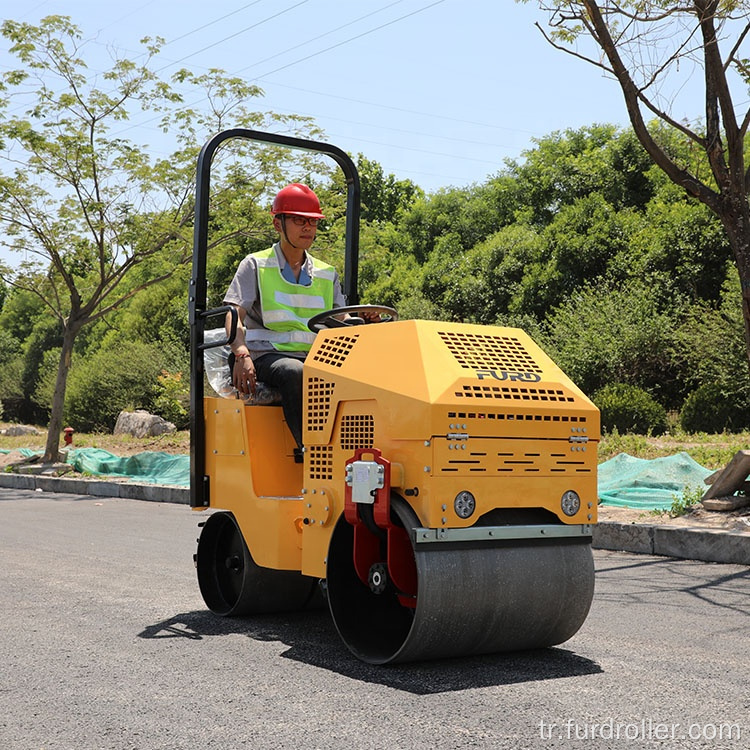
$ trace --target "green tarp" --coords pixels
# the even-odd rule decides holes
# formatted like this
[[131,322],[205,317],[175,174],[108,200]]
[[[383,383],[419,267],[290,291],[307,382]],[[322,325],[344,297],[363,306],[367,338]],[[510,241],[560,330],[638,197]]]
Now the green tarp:
[[648,460],[634,457],[623,452],[598,466],[598,492],[601,504],[605,505],[648,510],[669,510],[676,498],[680,498],[685,490],[700,488],[702,493],[706,488],[703,480],[713,472],[697,463],[685,451],[671,456]]
[[[685,451],[672,456],[649,460],[637,458],[623,452],[598,466],[598,492],[601,504],[647,510],[656,509],[665,510],[671,507],[676,497],[680,497],[685,490],[705,487],[703,480],[712,472],[698,464]],[[100,476],[117,476],[143,482],[184,486],[189,486],[189,456],[154,452],[142,452],[129,457],[119,457],[102,449],[83,448],[69,450],[67,461],[75,471]],[[32,456],[36,451],[20,449],[21,454]]]
[[99,475],[127,477],[141,482],[187,486],[189,485],[190,460],[188,455],[174,455],[161,452],[143,452],[127,457],[118,457],[103,449],[83,448],[68,451],[67,461],[75,471]]

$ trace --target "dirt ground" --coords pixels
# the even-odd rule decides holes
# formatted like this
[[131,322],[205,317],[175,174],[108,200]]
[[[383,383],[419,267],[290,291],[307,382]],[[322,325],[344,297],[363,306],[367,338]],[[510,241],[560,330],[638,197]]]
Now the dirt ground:
[[[672,518],[668,513],[599,505],[599,520],[623,523],[665,525],[738,531],[750,534],[750,506],[727,512],[708,511],[700,507],[682,516]],[[188,454],[190,449],[189,431],[181,431],[154,437],[137,439],[126,435],[96,434],[73,434],[73,448],[99,448],[120,456],[128,456],[147,451],[156,451],[171,454]],[[43,451],[47,433],[37,428],[37,433],[13,437],[1,434],[10,424],[0,422],[0,448],[10,450],[17,448],[28,448]],[[0,459],[0,470],[5,462]]]
[[750,505],[736,510],[723,512],[709,511],[699,507],[684,515],[672,518],[666,511],[661,513],[639,509],[633,509],[599,505],[598,514],[599,521],[608,521],[620,523],[675,526],[680,527],[701,528],[742,532],[750,534]]

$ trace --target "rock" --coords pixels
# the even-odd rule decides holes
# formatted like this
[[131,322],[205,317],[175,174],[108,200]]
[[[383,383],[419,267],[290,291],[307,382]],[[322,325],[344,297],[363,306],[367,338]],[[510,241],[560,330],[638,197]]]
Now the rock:
[[742,488],[750,473],[750,450],[739,450],[726,467],[718,473],[711,475],[712,482],[710,487],[703,496],[703,501],[730,496]]
[[35,463],[41,459],[41,454],[34,454],[30,456],[26,456],[17,450],[12,450],[6,454],[0,454],[0,469],[10,466],[17,466]]
[[137,410],[134,412],[128,412],[124,411],[120,413],[112,434],[128,434],[138,438],[158,436],[162,434],[174,432],[176,429],[175,425],[156,415],[151,414],[144,410]]
[[12,436],[35,435],[40,434],[39,430],[31,426],[18,424],[16,425],[11,425],[2,432],[7,436]]
[[732,511],[746,506],[750,504],[750,498],[743,496],[734,496],[715,498],[705,498],[700,502],[706,510],[717,511]]

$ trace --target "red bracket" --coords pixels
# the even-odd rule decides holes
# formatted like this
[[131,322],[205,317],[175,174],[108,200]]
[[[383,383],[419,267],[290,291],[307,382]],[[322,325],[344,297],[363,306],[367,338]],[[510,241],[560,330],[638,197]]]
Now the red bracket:
[[362,518],[360,504],[352,501],[352,488],[350,484],[345,484],[345,499],[344,514],[347,521],[353,526],[354,532],[353,554],[355,571],[362,582],[369,587],[369,576],[372,565],[379,562],[386,562],[389,578],[397,590],[399,599],[404,606],[416,607],[417,575],[413,549],[407,532],[402,526],[394,524],[391,519],[390,462],[383,457],[379,448],[355,449],[355,455],[346,461],[347,466],[363,459],[363,455],[383,468],[383,487],[373,490],[374,500],[372,508],[374,525],[385,532],[384,537],[374,532]]

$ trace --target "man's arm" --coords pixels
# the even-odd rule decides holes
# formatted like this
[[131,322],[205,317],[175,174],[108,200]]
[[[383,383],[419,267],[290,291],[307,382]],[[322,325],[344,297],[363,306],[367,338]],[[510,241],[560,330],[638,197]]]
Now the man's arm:
[[[241,305],[232,305],[236,308],[238,319],[236,333],[234,340],[230,342],[230,348],[235,357],[232,373],[232,382],[234,386],[240,393],[254,395],[256,388],[256,375],[254,365],[245,341],[245,329],[244,322],[247,312]],[[225,320],[225,327],[228,337],[231,332],[231,314],[227,313]]]

